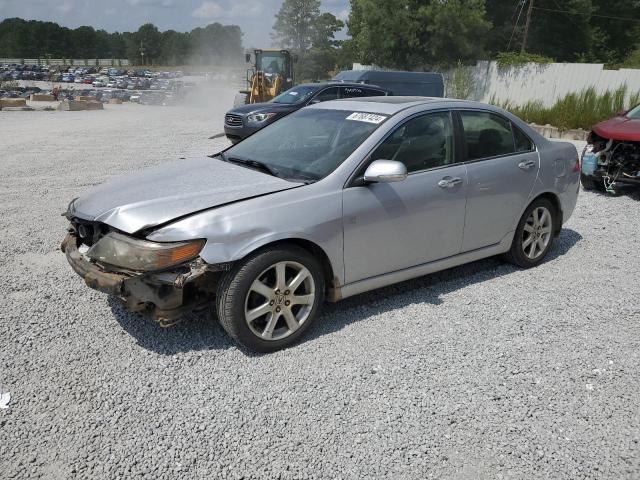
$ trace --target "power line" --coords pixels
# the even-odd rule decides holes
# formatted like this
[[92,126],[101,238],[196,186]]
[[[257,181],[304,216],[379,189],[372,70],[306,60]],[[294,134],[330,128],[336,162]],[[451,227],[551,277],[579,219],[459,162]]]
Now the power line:
[[526,4],[526,1],[517,0],[516,8],[517,10],[518,4],[519,2],[520,4],[520,10],[516,19],[513,30],[508,43],[507,50],[508,51],[510,51],[510,47],[521,16],[523,11]]
[[595,14],[584,12],[574,12],[566,10],[546,8],[542,7],[533,7],[534,9],[539,10],[558,13],[563,13],[571,15],[578,15],[592,17],[602,18],[640,23],[639,19],[624,17],[611,16],[605,15]]
[[526,45],[530,26],[532,13],[534,6],[534,0],[529,0],[529,5],[527,13],[525,28],[522,44],[521,49],[521,53],[525,53],[526,49]]

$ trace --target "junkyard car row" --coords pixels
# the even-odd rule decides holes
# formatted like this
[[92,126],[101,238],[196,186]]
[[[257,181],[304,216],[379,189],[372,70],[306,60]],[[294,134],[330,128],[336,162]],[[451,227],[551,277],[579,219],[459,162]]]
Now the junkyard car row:
[[[183,73],[178,71],[153,72],[149,70],[127,70],[119,68],[102,68],[81,66],[77,67],[52,67],[45,65],[15,65],[5,64],[0,67],[0,80],[30,80],[49,81],[53,83],[71,84],[61,88],[59,84],[56,89],[61,95],[60,99],[73,99],[76,95],[92,96],[99,101],[107,101],[114,97],[127,102],[131,96],[135,95],[136,99],[145,98],[145,90],[150,92],[141,103],[158,104],[174,102],[172,91],[174,93],[190,87],[190,82],[182,81]],[[0,97],[15,98],[27,98],[32,93],[50,93],[54,87],[44,89],[39,87],[26,86],[28,87],[7,89],[0,92]],[[78,85],[83,85],[83,88],[74,88]],[[86,85],[93,87],[87,91]]]
[[532,267],[542,263],[562,225],[572,214],[578,196],[580,167],[574,145],[546,140],[519,119],[495,107],[471,102],[405,97],[380,97],[323,102],[297,111],[214,156],[171,164],[104,184],[71,202],[66,213],[71,226],[62,246],[73,269],[84,278],[87,285],[120,298],[128,309],[149,311],[162,322],[170,322],[187,312],[215,302],[220,323],[235,340],[256,351],[273,351],[287,346],[301,338],[317,317],[325,299],[335,301],[379,287],[498,254],[520,267]]

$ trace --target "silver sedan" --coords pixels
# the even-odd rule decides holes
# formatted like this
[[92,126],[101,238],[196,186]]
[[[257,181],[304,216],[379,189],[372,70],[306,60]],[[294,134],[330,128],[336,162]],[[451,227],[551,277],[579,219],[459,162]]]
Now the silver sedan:
[[318,317],[324,300],[332,301],[497,254],[525,269],[542,263],[555,238],[575,208],[579,186],[578,156],[574,145],[546,140],[515,116],[493,106],[457,100],[404,97],[376,97],[327,102],[304,108],[216,155],[168,164],[104,184],[71,202],[66,214],[71,226],[62,246],[71,265],[89,286],[120,298],[128,309],[150,312],[162,325],[170,325],[186,313],[215,303],[220,323],[233,338],[254,351],[274,351],[298,341]]

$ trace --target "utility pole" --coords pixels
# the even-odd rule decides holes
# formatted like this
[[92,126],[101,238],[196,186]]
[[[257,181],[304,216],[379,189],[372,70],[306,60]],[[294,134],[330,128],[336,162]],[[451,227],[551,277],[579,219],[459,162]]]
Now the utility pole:
[[522,44],[521,49],[521,53],[525,53],[531,19],[534,4],[534,0],[529,0],[529,5],[527,13],[525,28]]
[[140,43],[140,52],[142,61],[142,65],[144,65],[144,55],[145,53],[142,41]]

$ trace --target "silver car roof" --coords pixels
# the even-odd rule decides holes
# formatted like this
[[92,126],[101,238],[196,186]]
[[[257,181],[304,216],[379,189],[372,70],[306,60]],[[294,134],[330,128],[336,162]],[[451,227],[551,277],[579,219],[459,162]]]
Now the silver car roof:
[[466,107],[471,108],[481,108],[501,112],[502,110],[494,106],[478,102],[446,98],[434,97],[406,96],[385,96],[383,97],[365,97],[336,100],[322,102],[305,108],[359,111],[370,113],[377,113],[389,115],[393,115],[408,108],[423,105],[428,105],[434,108],[462,108]]

